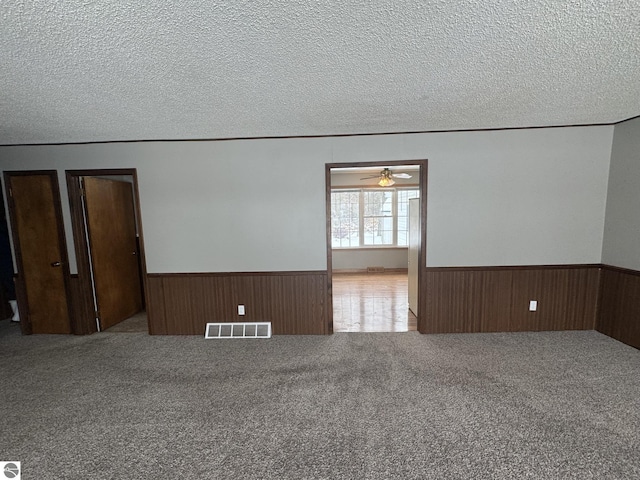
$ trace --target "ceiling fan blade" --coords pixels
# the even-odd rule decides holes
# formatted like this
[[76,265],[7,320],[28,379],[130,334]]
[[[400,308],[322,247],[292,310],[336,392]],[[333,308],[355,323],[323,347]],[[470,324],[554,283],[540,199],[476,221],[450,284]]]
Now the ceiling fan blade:
[[391,175],[396,178],[401,178],[405,179],[412,178],[412,176],[406,173],[395,173]]
[[373,176],[364,177],[359,180],[364,180],[378,178],[381,176],[379,175],[371,175]]

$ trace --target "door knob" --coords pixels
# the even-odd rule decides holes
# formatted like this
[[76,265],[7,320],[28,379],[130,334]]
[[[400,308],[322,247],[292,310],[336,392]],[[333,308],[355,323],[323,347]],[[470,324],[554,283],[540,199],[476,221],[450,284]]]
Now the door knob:
[[51,265],[51,267],[59,267],[61,266],[61,262],[59,261],[55,261],[57,262],[53,262],[49,265]]

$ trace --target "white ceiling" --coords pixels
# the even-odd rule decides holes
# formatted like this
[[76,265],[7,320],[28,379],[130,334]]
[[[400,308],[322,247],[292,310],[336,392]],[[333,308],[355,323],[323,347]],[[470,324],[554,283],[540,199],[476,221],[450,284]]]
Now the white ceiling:
[[366,174],[370,173],[373,174],[380,173],[383,168],[388,168],[394,172],[418,172],[420,168],[418,165],[391,165],[387,166],[381,165],[380,166],[366,167],[341,167],[331,168],[331,175],[350,174],[355,173],[359,174],[363,173]]
[[640,114],[640,1],[636,0],[428,0],[382,1],[368,0],[288,0],[192,2],[173,0],[150,2],[115,0],[4,1],[0,5],[0,145],[97,141],[323,135],[544,126],[617,122]]

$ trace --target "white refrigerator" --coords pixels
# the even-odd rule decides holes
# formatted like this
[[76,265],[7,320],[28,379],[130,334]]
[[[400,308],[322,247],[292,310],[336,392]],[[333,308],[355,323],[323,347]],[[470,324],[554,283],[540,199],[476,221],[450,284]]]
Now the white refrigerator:
[[408,293],[409,309],[418,317],[418,286],[419,258],[421,238],[420,231],[420,198],[409,199],[408,213],[409,218],[408,253]]

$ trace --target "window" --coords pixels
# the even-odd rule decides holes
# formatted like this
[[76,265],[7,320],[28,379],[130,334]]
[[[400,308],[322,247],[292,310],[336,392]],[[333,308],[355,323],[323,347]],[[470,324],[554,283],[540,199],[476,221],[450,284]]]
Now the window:
[[332,248],[356,248],[374,246],[408,246],[408,199],[419,197],[419,190],[415,188],[385,188],[383,189],[333,189],[331,195],[331,216]]
[[332,247],[358,247],[360,244],[360,233],[359,220],[360,216],[359,207],[359,191],[355,190],[343,190],[339,191],[332,191],[331,198],[331,218],[332,240]]

